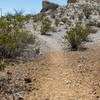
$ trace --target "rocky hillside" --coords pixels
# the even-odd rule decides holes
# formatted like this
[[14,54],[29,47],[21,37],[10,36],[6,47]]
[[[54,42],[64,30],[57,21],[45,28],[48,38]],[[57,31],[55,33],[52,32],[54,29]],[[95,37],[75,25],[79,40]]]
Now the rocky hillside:
[[[81,0],[76,2],[76,0],[68,0],[68,4],[62,7],[63,6],[58,6],[53,9],[55,5],[55,3],[51,8],[52,3],[43,4],[43,9],[40,13],[35,15],[28,18],[27,23],[25,20],[25,25],[24,29],[30,31],[30,34],[33,34],[35,37],[34,45],[33,42],[26,47],[21,54],[20,61],[20,62],[13,63],[8,65],[4,70],[0,71],[0,100],[100,100],[100,45],[100,4],[99,0]],[[80,27],[81,25],[84,26],[82,27],[87,26],[87,28],[90,33],[88,37],[82,42],[82,46],[85,48],[80,49],[77,51],[71,51],[68,40],[63,39],[66,33],[67,35],[66,31],[70,31],[75,26]],[[80,33],[84,32],[83,33],[87,32],[87,30],[82,30],[78,30],[76,31]],[[48,10],[44,8],[49,7]],[[38,57],[40,58],[36,59],[34,59]]]
[[[47,52],[49,50],[61,50],[67,48],[69,44],[63,38],[66,33],[66,31],[71,30],[69,29],[73,27],[78,23],[84,26],[85,24],[89,24],[90,25],[92,29],[92,33],[96,32],[97,29],[97,33],[100,27],[100,1],[99,3],[94,0],[95,1],[90,1],[90,0],[87,2],[81,2],[81,0],[77,3],[69,3],[66,5],[62,7],[60,5],[58,8],[54,9],[50,9],[45,12],[42,12],[32,17],[28,24],[26,25],[27,29],[31,30],[32,34],[36,35],[39,41],[40,41],[39,44],[40,51],[41,53],[45,51]],[[92,34],[89,36],[91,41],[91,37],[96,37],[96,39],[92,38],[94,40],[95,40],[94,42],[98,40],[100,43],[100,39],[98,39],[98,35],[100,34],[95,34],[95,35]],[[42,26],[48,25],[48,22],[50,26],[47,26],[48,29],[46,34],[45,35],[41,35],[44,33],[42,31],[46,30],[45,29],[43,30],[44,27]],[[86,45],[90,44],[94,44],[92,43],[88,43],[87,41]]]

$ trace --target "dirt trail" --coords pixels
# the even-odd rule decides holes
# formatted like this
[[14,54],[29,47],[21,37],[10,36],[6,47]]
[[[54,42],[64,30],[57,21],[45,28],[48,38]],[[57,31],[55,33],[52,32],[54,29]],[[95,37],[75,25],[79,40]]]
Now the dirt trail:
[[[20,86],[25,86],[26,90],[26,91],[18,89],[17,96],[18,98],[18,95],[24,98],[23,100],[100,100],[100,56],[100,48],[98,49],[94,48],[97,50],[86,51],[82,52],[81,51],[73,52],[55,51],[51,51],[45,54],[43,58],[44,59],[38,60],[40,61],[35,61],[23,63],[17,65],[11,66],[6,67],[5,71],[0,74],[7,78],[7,71],[10,71],[12,74],[12,82],[14,78],[15,86],[17,85]],[[25,83],[24,78],[26,78],[27,77],[33,80],[32,81],[31,83]],[[12,89],[17,89],[14,87],[11,87],[14,86],[14,84],[13,83],[9,84],[8,83],[8,87]],[[0,98],[0,100],[5,100],[7,99]],[[7,96],[13,96],[11,95],[13,94],[9,95]],[[14,99],[10,99],[8,100],[12,100]],[[28,88],[28,92],[27,90]]]
[[52,51],[47,54],[48,59],[48,63],[50,63],[50,68],[48,74],[49,75],[45,78],[43,84],[41,81],[42,85],[42,88],[43,92],[42,90],[43,96],[44,94],[46,99],[47,97],[47,100],[62,100],[60,99],[64,100],[66,99],[65,94],[66,96],[67,91],[71,91],[72,93],[72,90],[71,90],[67,88],[66,89],[65,83],[61,75],[64,73],[64,69],[60,67],[62,66],[61,65],[65,64],[64,63],[64,52],[62,51],[52,52]]
[[[41,86],[40,90],[37,92],[36,97],[37,98],[36,100],[98,100],[100,99],[96,99],[96,97],[94,93],[94,91],[97,93],[96,95],[98,95],[100,93],[100,90],[98,89],[96,90],[96,86],[94,85],[98,84],[99,80],[98,74],[96,70],[91,73],[91,68],[86,68],[85,64],[84,67],[82,66],[83,68],[77,66],[80,66],[76,64],[77,62],[74,57],[80,56],[80,53],[78,52],[75,54],[68,53],[67,58],[66,57],[66,53],[65,55],[64,51],[54,51],[56,52],[51,51],[46,54],[46,58],[45,65],[42,66],[48,67],[44,70],[40,71],[42,74],[39,79],[39,82]],[[29,100],[35,100],[34,97],[31,98],[31,95]],[[89,54],[87,52],[85,56]],[[82,63],[86,63],[86,59],[85,62]],[[98,79],[98,83],[97,81],[96,79]],[[92,64],[91,62],[90,67]],[[82,60],[80,59],[79,59],[80,61]],[[87,66],[89,66],[88,63]],[[95,64],[97,65],[96,67],[99,65]],[[99,91],[99,92],[97,92],[95,91]],[[82,54],[84,55],[83,52]],[[92,57],[92,54],[91,55]],[[81,64],[80,65],[81,67]]]
[[56,52],[52,51],[50,52],[49,52],[47,56],[49,60],[50,63],[56,65],[63,64],[64,62],[64,52],[62,51],[54,51]]

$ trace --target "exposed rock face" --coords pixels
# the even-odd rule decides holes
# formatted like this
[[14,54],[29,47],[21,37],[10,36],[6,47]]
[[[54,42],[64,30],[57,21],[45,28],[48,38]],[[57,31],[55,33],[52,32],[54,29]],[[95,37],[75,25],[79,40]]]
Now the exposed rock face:
[[68,3],[75,3],[79,1],[80,0],[68,0],[67,4]]
[[52,3],[48,1],[42,1],[42,8],[41,12],[46,11],[51,9],[55,9],[59,7],[59,5]]
[[67,3],[77,3],[75,2],[84,3],[90,1],[91,2],[95,2],[100,3],[100,0],[68,0]]

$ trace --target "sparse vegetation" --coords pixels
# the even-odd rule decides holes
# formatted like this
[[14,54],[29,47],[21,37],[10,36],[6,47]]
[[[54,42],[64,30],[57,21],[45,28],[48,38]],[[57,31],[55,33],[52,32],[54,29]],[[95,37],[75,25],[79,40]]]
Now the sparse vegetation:
[[58,26],[60,22],[60,21],[57,17],[55,20],[55,25]]
[[33,16],[31,14],[27,14],[26,16],[25,14],[25,21],[27,21]]
[[49,18],[47,17],[42,20],[42,24],[44,25],[48,23],[51,24],[51,22]]
[[23,30],[24,22],[24,17],[25,16],[21,15],[21,11],[20,13],[16,12],[14,15],[10,14],[9,14],[4,17],[0,18],[0,57],[9,58],[15,57],[20,54],[21,51],[27,43],[31,41],[33,39],[31,39],[32,37],[27,31]]
[[44,24],[42,27],[41,25],[41,31],[40,29],[41,35],[44,35],[51,30],[51,24],[49,23]]
[[68,17],[64,17],[64,19],[63,17],[61,21],[64,23],[66,23],[68,19],[66,18]]
[[27,32],[17,32],[11,33],[9,34],[4,32],[0,32],[0,56],[6,57],[9,58],[17,56],[24,47],[26,44],[30,39],[31,38]]
[[100,22],[97,22],[97,27],[100,27]]
[[90,33],[96,33],[97,31],[98,30],[94,28],[92,23],[90,22],[89,21],[86,25],[87,28]]
[[43,35],[44,35],[51,30],[52,30],[51,23],[50,19],[47,17],[42,20],[42,25],[40,31],[42,36]]
[[3,59],[0,58],[0,71],[4,69],[5,67],[5,65]]
[[82,20],[84,16],[83,15],[83,13],[80,13],[79,15],[78,13],[78,17],[79,21],[83,21]]
[[69,25],[70,26],[71,25],[71,21],[66,17],[62,18],[61,21],[65,24]]
[[80,45],[81,45],[81,44],[86,38],[90,33],[87,28],[83,28],[83,26],[79,25],[74,26],[76,27],[71,28],[71,30],[65,33],[67,34],[63,37],[66,39],[67,39],[71,46],[71,49],[74,50],[78,50]]
[[34,22],[36,22],[41,21],[45,18],[46,14],[45,12],[42,12],[34,16],[33,17]]
[[86,5],[83,10],[84,14],[86,18],[86,19],[90,19],[89,18],[92,13],[92,9],[89,7],[87,6],[89,5]]

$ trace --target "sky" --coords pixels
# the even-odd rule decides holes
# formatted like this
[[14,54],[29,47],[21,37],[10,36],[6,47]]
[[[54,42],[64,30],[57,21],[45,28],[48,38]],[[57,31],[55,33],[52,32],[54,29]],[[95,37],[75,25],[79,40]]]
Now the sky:
[[[29,13],[34,14],[39,13],[42,7],[42,0],[0,0],[0,11],[2,7],[2,11],[3,15],[7,14],[8,13],[13,13],[15,8],[16,10],[20,11],[18,10],[23,10],[26,12],[23,14],[28,14],[26,13],[31,14]],[[48,0],[48,1],[56,3],[63,6],[64,5],[66,4],[66,0]]]

